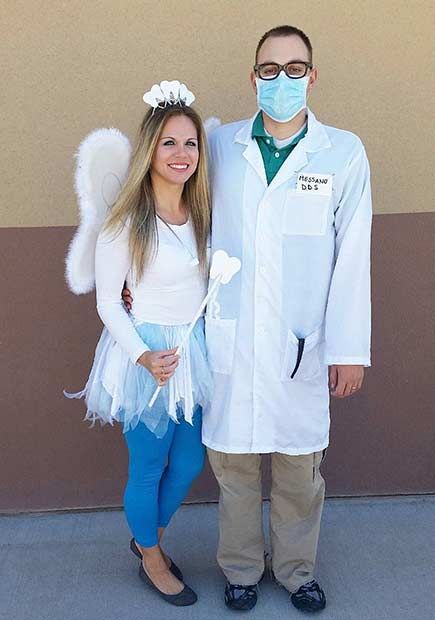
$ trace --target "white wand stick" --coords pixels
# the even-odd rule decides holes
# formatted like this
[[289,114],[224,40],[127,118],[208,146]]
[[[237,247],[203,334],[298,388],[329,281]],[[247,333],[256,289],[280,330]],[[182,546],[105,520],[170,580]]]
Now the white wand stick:
[[[223,275],[221,274],[215,281],[213,285],[201,304],[201,305],[196,314],[177,349],[174,355],[178,355],[181,350],[185,345],[189,338],[196,324],[209,300],[214,294],[221,282]],[[163,386],[158,386],[155,391],[148,405],[151,409],[152,408]]]
[[[202,302],[195,316],[177,348],[176,352],[177,356],[187,342],[196,324],[209,300],[216,294],[218,289],[221,284],[227,284],[240,269],[241,263],[239,259],[235,257],[229,257],[227,253],[222,250],[218,250],[213,255],[210,272],[210,277],[214,282],[208,293]],[[158,386],[149,402],[148,406],[152,408],[161,390],[162,386]]]

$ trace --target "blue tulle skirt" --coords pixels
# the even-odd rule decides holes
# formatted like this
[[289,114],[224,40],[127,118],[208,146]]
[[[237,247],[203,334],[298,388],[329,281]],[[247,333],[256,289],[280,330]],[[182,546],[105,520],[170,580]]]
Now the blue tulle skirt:
[[[194,411],[199,405],[203,408],[210,402],[212,393],[212,377],[208,366],[204,332],[204,320],[200,319],[195,326],[186,345],[180,353],[179,365],[173,377],[162,388],[154,405],[150,408],[149,403],[157,387],[157,383],[152,376],[143,366],[132,363],[128,355],[104,328],[97,346],[93,363],[88,380],[84,389],[76,393],[63,392],[69,398],[84,398],[87,406],[86,420],[112,424],[116,421],[122,424],[124,432],[133,428],[141,421],[158,437],[163,437],[167,430],[169,418],[177,422],[182,418],[191,423]],[[173,326],[165,326],[149,323],[142,323],[135,326],[144,343],[152,350],[164,350],[176,347],[181,341],[189,325]]]

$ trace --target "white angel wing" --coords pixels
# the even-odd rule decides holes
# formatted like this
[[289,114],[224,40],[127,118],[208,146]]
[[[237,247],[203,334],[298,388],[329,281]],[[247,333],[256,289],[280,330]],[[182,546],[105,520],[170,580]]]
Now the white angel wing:
[[203,122],[204,127],[207,137],[209,137],[212,132],[217,128],[222,125],[222,123],[220,119],[216,117],[209,117]]
[[78,201],[80,216],[80,223],[70,245],[66,260],[66,280],[71,291],[76,294],[84,294],[93,290],[95,283],[95,249],[97,237],[107,214],[108,209],[113,205],[126,178],[131,155],[131,146],[127,137],[115,128],[96,129],[83,140],[76,155],[77,163],[75,175],[75,189]]

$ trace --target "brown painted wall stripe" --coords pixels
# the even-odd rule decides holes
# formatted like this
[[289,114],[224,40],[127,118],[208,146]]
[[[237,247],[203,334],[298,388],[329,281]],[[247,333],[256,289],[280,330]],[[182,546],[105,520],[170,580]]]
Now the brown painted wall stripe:
[[[85,381],[100,330],[92,295],[77,297],[69,293],[64,283],[63,260],[74,228],[18,228],[0,229],[2,302],[0,309],[0,384],[2,427],[1,431],[0,510],[4,511],[121,505],[127,462],[120,428],[110,427],[89,429],[82,421],[84,410],[82,402],[64,400],[62,388],[79,389]],[[376,216],[374,220],[373,251],[373,368],[368,371],[364,392],[350,400],[333,403],[332,442],[324,467],[329,495],[355,495],[435,492],[435,418],[434,403],[435,367],[435,214]],[[190,500],[216,499],[216,486],[208,468],[192,490]]]

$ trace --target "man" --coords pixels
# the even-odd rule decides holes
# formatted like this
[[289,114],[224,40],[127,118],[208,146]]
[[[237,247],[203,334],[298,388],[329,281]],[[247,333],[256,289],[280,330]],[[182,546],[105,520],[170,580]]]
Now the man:
[[264,573],[264,546],[262,525],[261,454],[271,452],[272,474],[270,521],[273,572],[277,581],[290,591],[292,603],[300,610],[311,612],[325,608],[325,594],[313,575],[324,496],[324,483],[319,468],[329,440],[329,392],[341,399],[361,390],[365,366],[370,366],[370,248],[371,204],[368,162],[361,141],[354,134],[322,125],[306,107],[306,98],[316,84],[317,71],[312,62],[312,46],[307,36],[295,27],[283,26],[268,31],[259,42],[251,78],[260,111],[252,119],[220,127],[211,135],[213,218],[212,250],[223,249],[242,260],[242,271],[220,290],[216,303],[208,308],[206,322],[207,345],[215,382],[214,403],[203,417],[203,440],[208,448],[209,460],[220,487],[220,533],[218,561],[226,577],[225,600],[230,609],[250,609],[257,603],[257,585]]
[[269,31],[260,39],[251,78],[260,111],[252,119],[219,127],[210,137],[213,209],[212,250],[223,249],[242,260],[242,269],[229,284],[221,287],[216,301],[207,308],[206,326],[207,344],[215,385],[213,404],[203,417],[203,438],[212,468],[220,486],[218,562],[227,579],[224,602],[234,610],[251,610],[257,602],[257,585],[265,571],[262,521],[261,454],[271,453],[272,466],[270,521],[273,572],[276,580],[290,592],[293,605],[302,611],[315,612],[325,608],[325,593],[313,577],[324,496],[324,482],[319,469],[329,440],[329,393],[338,398],[346,398],[361,389],[365,366],[370,366],[370,251],[371,201],[368,163],[361,140],[351,133],[322,125],[307,108],[306,99],[316,83],[317,71],[312,62],[312,47],[308,36],[293,26],[280,26]]

